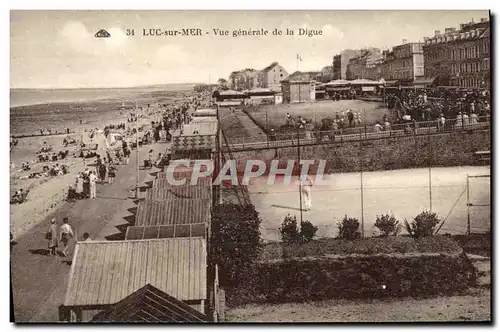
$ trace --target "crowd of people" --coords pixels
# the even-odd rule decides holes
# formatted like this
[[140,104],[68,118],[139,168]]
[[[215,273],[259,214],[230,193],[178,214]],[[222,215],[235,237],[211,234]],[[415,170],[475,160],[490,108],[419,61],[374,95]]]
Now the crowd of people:
[[386,94],[386,101],[389,108],[396,108],[399,114],[398,118],[402,120],[405,115],[416,121],[430,121],[438,119],[442,117],[446,119],[454,119],[465,114],[469,117],[474,114],[480,117],[490,115],[490,93],[486,90],[482,91],[476,90],[464,91],[457,89],[441,89],[436,88],[427,90],[405,90]]

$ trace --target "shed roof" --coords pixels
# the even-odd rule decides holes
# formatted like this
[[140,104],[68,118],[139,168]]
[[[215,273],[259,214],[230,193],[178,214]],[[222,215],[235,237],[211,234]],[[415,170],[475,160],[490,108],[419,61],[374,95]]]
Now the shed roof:
[[208,223],[210,218],[211,200],[209,199],[176,199],[178,200],[156,201],[150,201],[146,200],[139,203],[137,210],[135,225],[140,226],[171,225],[180,224],[185,224]]
[[206,243],[203,238],[169,238],[156,240],[112,241],[104,241],[78,242],[76,245],[65,298],[63,305],[68,306],[99,305],[115,304],[145,285],[149,284],[170,295],[182,301],[206,299],[206,268],[207,262]]
[[141,288],[114,305],[110,309],[102,311],[91,320],[93,322],[204,322],[208,321],[206,316],[183,302],[173,297],[153,286],[150,283]]
[[151,201],[158,200],[188,199],[212,199],[212,192],[211,187],[207,186],[174,186],[169,188],[154,188],[148,189],[146,199]]
[[212,182],[212,177],[204,177],[198,178],[196,183],[195,184],[191,184],[191,180],[192,180],[191,176],[189,176],[183,185],[177,185],[170,183],[170,181],[166,178],[158,178],[153,181],[153,188],[167,188],[181,186],[211,186]]
[[128,227],[126,232],[125,239],[128,240],[135,240],[156,239],[167,238],[190,237],[199,237],[206,238],[206,232],[207,224],[200,223],[198,224],[187,224],[173,225],[151,226],[132,226]]

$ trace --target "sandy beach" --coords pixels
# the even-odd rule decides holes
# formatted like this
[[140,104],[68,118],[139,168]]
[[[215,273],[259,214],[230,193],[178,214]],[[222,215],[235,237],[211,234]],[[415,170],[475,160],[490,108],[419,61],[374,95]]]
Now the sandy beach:
[[[15,238],[20,237],[63,203],[69,186],[74,184],[76,175],[94,162],[94,158],[86,159],[80,157],[80,144],[63,145],[63,139],[69,136],[79,142],[99,144],[97,153],[104,153],[104,137],[102,133],[91,140],[89,136],[90,130],[96,128],[101,130],[106,126],[124,123],[126,127],[136,126],[126,121],[128,116],[136,106],[141,108],[138,126],[147,125],[159,118],[160,108],[182,100],[192,94],[191,86],[184,86],[184,91],[175,85],[172,92],[166,86],[161,90],[157,87],[151,87],[150,91],[136,88],[125,91],[108,91],[116,95],[105,99],[52,103],[45,103],[12,107],[10,112],[11,126],[11,135],[40,135],[40,129],[63,132],[68,128],[73,133],[56,135],[18,138],[18,144],[10,151],[10,198],[17,189],[30,190],[27,199],[23,204],[10,204],[10,229]],[[69,173],[64,175],[36,178],[26,178],[29,174],[42,171],[44,166],[52,167],[55,163],[68,165]],[[38,153],[43,145],[53,147],[51,152],[68,151],[67,158],[58,161],[42,162],[37,161]],[[30,162],[30,171],[21,171],[21,164]],[[68,90],[66,98],[71,99],[75,91]],[[127,140],[134,139],[130,136]]]

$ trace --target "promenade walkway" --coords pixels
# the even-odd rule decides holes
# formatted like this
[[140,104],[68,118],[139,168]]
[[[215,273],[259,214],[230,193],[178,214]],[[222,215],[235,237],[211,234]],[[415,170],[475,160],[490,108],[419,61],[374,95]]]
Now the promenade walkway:
[[[120,234],[120,228],[128,225],[126,218],[133,214],[128,210],[135,207],[133,198],[135,185],[137,177],[136,154],[133,150],[129,165],[118,166],[117,175],[113,184],[97,185],[97,199],[89,199],[66,203],[17,240],[17,244],[12,247],[11,254],[11,275],[15,322],[52,322],[58,320],[58,306],[62,304],[66,289],[72,258],[71,254],[67,257],[56,257],[46,256],[47,242],[45,235],[52,218],[56,218],[59,225],[64,217],[68,217],[70,224],[76,232],[80,241],[84,232],[88,232],[93,240],[103,240],[112,238],[114,234]],[[141,164],[149,149],[153,149],[157,153],[165,149],[166,144],[155,144],[142,147],[139,156]],[[139,172],[139,178],[141,182],[148,181],[152,178],[149,174],[150,170],[141,170]]]

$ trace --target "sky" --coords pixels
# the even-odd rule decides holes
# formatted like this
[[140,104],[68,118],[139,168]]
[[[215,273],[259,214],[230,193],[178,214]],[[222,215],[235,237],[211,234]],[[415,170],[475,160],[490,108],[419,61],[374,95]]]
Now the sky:
[[[333,56],[346,48],[357,49],[364,47],[390,48],[401,43],[403,39],[413,42],[423,41],[423,37],[433,36],[435,30],[443,31],[448,27],[459,28],[459,24],[488,17],[488,11],[321,11],[11,11],[10,34],[10,88],[76,88],[121,87],[175,83],[214,83],[221,77],[227,79],[232,71],[248,68],[260,70],[274,61],[279,62],[290,73],[297,71],[318,71],[325,66],[332,65]],[[203,36],[143,36],[143,29],[179,30],[185,28],[201,28]],[[232,30],[267,29],[271,35],[232,37]],[[298,28],[321,31],[323,35],[310,37],[297,35]],[[101,29],[105,29],[111,34],[111,38],[95,38],[94,34]],[[231,36],[216,36],[212,29],[229,30]],[[272,36],[273,29],[283,30],[283,36]],[[287,28],[296,32],[294,36],[286,35]],[[127,29],[134,30],[134,36],[126,36]],[[297,53],[303,60],[297,64]]]

